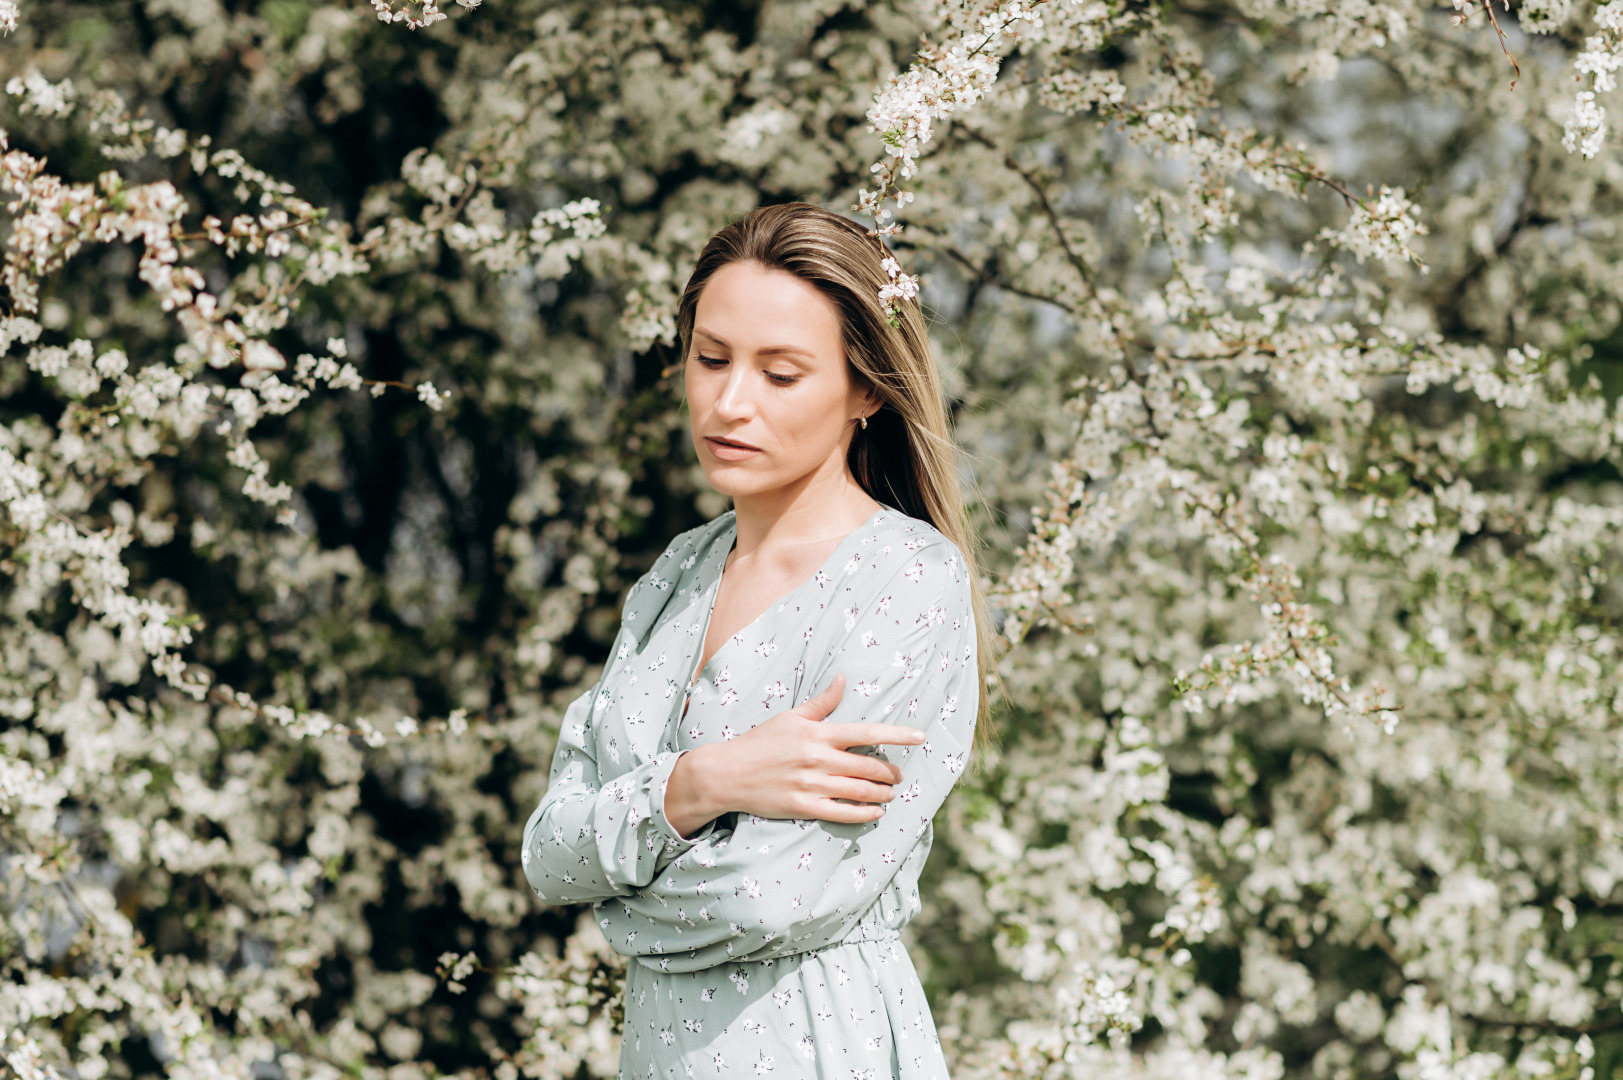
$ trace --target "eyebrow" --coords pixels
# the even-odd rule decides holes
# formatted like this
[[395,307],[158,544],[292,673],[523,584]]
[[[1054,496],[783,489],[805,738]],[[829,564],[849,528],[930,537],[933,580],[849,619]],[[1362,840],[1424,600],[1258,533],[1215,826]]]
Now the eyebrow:
[[[774,355],[785,354],[801,356],[807,359],[815,359],[814,353],[796,346],[784,344],[769,346],[755,351],[759,355]],[[733,347],[727,341],[714,333],[703,328],[695,327],[693,333],[697,336],[702,336],[725,348]]]

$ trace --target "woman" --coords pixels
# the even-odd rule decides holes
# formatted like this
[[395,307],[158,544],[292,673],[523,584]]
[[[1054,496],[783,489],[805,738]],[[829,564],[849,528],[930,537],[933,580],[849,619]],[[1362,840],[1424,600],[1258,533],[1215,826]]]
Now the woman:
[[918,876],[932,842],[931,819],[965,765],[982,704],[988,629],[937,377],[919,309],[907,302],[893,327],[877,296],[887,279],[877,244],[850,220],[806,203],[760,208],[709,240],[683,293],[678,318],[692,435],[707,481],[734,500],[734,510],[678,537],[629,592],[617,641],[597,687],[571,704],[563,720],[547,793],[526,825],[522,860],[531,887],[549,904],[593,902],[602,932],[629,963],[620,1077],[837,1077],[841,1080],[946,1080],[946,1065],[921,985],[897,932],[919,911]]

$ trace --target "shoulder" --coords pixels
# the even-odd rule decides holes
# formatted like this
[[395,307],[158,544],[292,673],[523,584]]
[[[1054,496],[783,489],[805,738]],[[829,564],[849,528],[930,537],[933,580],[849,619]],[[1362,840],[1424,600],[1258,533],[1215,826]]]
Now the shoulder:
[[673,538],[644,577],[663,571],[669,576],[674,576],[696,564],[697,560],[689,561],[690,556],[702,557],[714,543],[731,529],[734,519],[734,512],[729,510],[700,525],[685,531]]
[[877,644],[892,645],[911,656],[916,648],[943,647],[954,656],[974,646],[975,622],[971,568],[959,546],[928,522],[887,509],[859,541],[866,565],[852,577],[853,606],[836,605],[845,617],[846,632],[862,642],[860,653]]
[[872,538],[874,565],[880,576],[894,587],[905,587],[939,593],[968,595],[970,588],[969,564],[959,546],[929,522],[886,508]]
[[728,534],[733,522],[733,511],[728,511],[709,521],[675,536],[649,569],[641,575],[628,591],[622,610],[622,619],[628,623],[651,624],[667,601],[696,570],[714,548],[716,542]]

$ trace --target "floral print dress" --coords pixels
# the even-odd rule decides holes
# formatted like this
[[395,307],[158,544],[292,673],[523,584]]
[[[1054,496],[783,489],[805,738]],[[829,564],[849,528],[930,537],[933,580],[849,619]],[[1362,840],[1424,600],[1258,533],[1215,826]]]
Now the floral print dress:
[[[967,763],[980,693],[969,573],[958,548],[928,523],[883,506],[841,542],[819,571],[722,644],[693,680],[735,525],[732,511],[678,537],[629,592],[614,649],[596,687],[573,702],[565,712],[547,791],[524,830],[522,863],[531,888],[548,904],[591,903],[610,946],[629,958],[620,1079],[766,1076],[882,1080],[948,1080],[944,1057],[920,981],[898,933],[920,910],[918,878],[932,842],[931,819]],[[897,722],[926,731],[924,744],[851,748],[896,762],[904,777],[879,821],[855,824],[724,814],[685,839],[664,818],[664,790],[676,759],[684,750],[733,737],[822,690],[838,672],[847,676],[842,702],[823,722]]]

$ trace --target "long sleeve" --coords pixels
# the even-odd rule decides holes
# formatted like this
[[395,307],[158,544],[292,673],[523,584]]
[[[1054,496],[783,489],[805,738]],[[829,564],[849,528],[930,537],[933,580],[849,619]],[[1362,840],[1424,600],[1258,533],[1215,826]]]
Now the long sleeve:
[[840,672],[847,676],[844,697],[825,723],[865,721],[911,725],[925,730],[927,742],[917,746],[888,745],[860,750],[898,763],[904,776],[883,817],[874,822],[854,824],[735,815],[737,824],[698,840],[647,883],[602,906],[598,917],[614,948],[627,956],[659,956],[660,969],[681,971],[820,948],[841,940],[907,864],[916,871],[928,849],[930,822],[966,764],[980,691],[968,573],[954,546],[940,537],[927,544],[910,541],[904,562],[880,588],[864,589],[861,601],[830,616],[844,619],[844,635],[813,664],[799,696],[804,699]]
[[[664,816],[664,794],[679,752],[636,752],[634,732],[655,721],[658,712],[670,710],[681,686],[669,677],[691,660],[691,619],[716,568],[712,540],[727,533],[727,519],[680,534],[628,591],[610,658],[595,686],[569,703],[560,725],[546,792],[528,820],[522,836],[521,862],[527,880],[539,898],[550,904],[597,902],[647,885],[671,860],[714,831],[714,821],[690,838],[681,837]],[[694,570],[707,550],[713,556]]]
[[[550,904],[594,902],[645,887],[670,861],[714,831],[714,821],[690,838],[682,838],[663,814],[665,789],[679,751],[660,754],[604,783],[600,777],[592,728],[596,706],[608,702],[609,689],[602,682],[573,701],[565,711],[551,768],[549,787],[525,826],[521,860],[526,878],[539,898]],[[623,629],[617,647],[624,643],[626,633]]]

